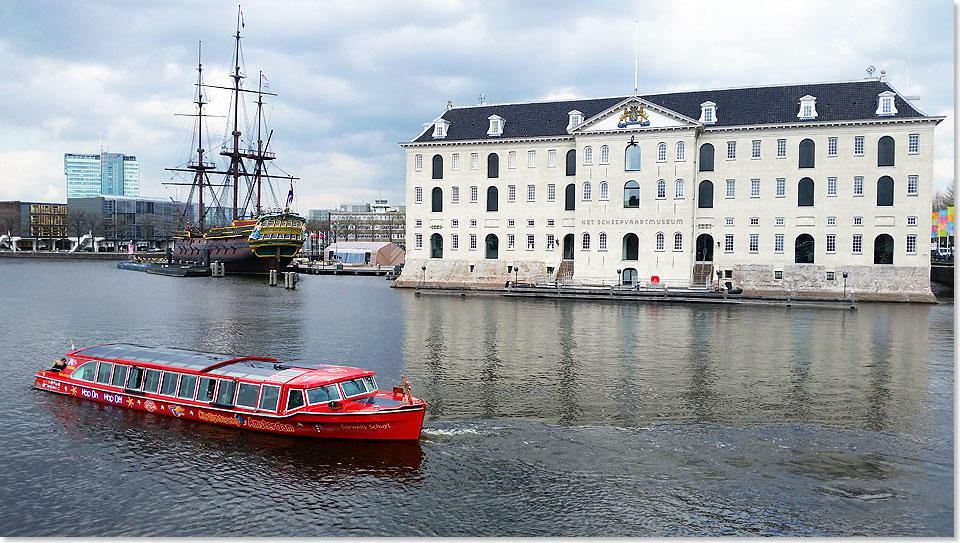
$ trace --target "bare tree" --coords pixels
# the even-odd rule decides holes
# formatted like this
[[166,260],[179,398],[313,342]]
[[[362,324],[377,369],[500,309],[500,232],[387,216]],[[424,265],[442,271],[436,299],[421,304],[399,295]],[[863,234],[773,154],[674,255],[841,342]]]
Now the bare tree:
[[21,235],[21,221],[19,209],[12,206],[5,206],[0,208],[0,233],[5,234],[10,233],[14,235]]
[[937,211],[954,205],[955,200],[954,195],[955,190],[953,186],[949,186],[944,190],[939,190],[934,194],[932,202],[932,210]]
[[93,221],[93,217],[84,210],[78,209],[68,210],[67,221],[68,233],[77,238],[77,243],[79,246],[82,236],[88,232],[92,226]]

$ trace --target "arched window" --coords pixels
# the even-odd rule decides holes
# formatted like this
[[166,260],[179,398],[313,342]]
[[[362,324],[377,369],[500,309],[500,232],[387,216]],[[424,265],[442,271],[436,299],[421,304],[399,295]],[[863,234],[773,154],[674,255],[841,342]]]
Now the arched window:
[[607,251],[607,235],[605,232],[601,232],[598,237],[598,250],[603,251]]
[[431,212],[442,212],[442,189],[439,187],[434,187],[432,190],[432,207]]
[[674,235],[674,251],[683,251],[683,234],[677,231]]
[[658,162],[665,162],[667,158],[667,146],[665,142],[660,142],[658,145],[658,154],[657,158]]
[[894,196],[894,180],[888,176],[879,177],[877,184],[877,206],[893,206]]
[[575,210],[575,184],[571,183],[565,187],[565,210]]
[[572,149],[566,153],[566,176],[572,176],[576,175],[576,151]]
[[713,183],[708,180],[700,182],[698,194],[698,208],[713,208]]
[[437,154],[432,157],[432,179],[443,179],[443,159],[441,155]]
[[708,234],[702,234],[697,237],[696,244],[695,262],[713,262],[714,241],[712,236]]
[[607,181],[602,181],[600,184],[600,200],[607,200],[609,196],[609,187]]
[[805,177],[800,180],[798,184],[798,206],[814,206],[814,182],[810,177]]
[[625,286],[630,286],[638,282],[638,273],[636,269],[632,268],[627,268],[623,270],[622,279],[622,284]]
[[657,183],[657,199],[661,199],[665,198],[666,190],[666,186],[665,181],[661,179]]
[[878,166],[894,166],[895,160],[895,143],[893,138],[889,136],[883,136],[878,141]]
[[894,246],[894,240],[889,234],[880,234],[875,238],[874,249],[874,264],[893,264]]
[[675,183],[675,198],[684,198],[684,181],[681,179],[677,179]]
[[583,152],[584,156],[583,160],[585,165],[593,165],[593,152],[591,146],[585,146]]
[[806,263],[810,264],[814,263],[815,245],[814,238],[808,234],[801,234],[796,238],[795,245],[795,263]]
[[438,233],[434,233],[430,239],[430,258],[443,258],[443,240],[442,236]]
[[640,187],[638,182],[634,180],[629,180],[624,186],[624,208],[639,208],[640,191]]
[[586,232],[584,232],[582,236],[582,250],[586,251],[590,250],[591,238],[590,234]]
[[487,192],[487,199],[486,208],[488,212],[498,211],[498,189],[494,186],[489,186]]
[[590,182],[585,182],[583,186],[583,199],[586,200],[590,200],[592,197],[592,186]]
[[657,232],[655,240],[656,240],[655,245],[655,251],[663,251],[664,249],[665,237],[663,232]]
[[600,164],[609,164],[609,146],[603,145],[600,149]]
[[632,233],[628,233],[623,238],[622,260],[638,260],[639,250],[639,240],[637,235]]
[[494,153],[490,153],[488,156],[488,171],[487,178],[499,178],[499,158],[498,154]]
[[625,150],[625,163],[624,167],[625,171],[639,171],[641,168],[641,154],[640,147],[636,144],[629,144]]
[[714,171],[714,148],[712,144],[706,143],[700,147],[699,167],[699,171]]
[[799,168],[811,168],[815,167],[815,143],[810,139],[803,139],[799,145]]
[[575,238],[574,234],[570,233],[564,236],[563,241],[563,260],[573,260],[575,255],[574,244]]
[[685,161],[685,143],[681,141],[676,144],[676,161]]
[[488,234],[485,239],[485,259],[498,259],[498,246],[499,242],[498,237],[494,234]]

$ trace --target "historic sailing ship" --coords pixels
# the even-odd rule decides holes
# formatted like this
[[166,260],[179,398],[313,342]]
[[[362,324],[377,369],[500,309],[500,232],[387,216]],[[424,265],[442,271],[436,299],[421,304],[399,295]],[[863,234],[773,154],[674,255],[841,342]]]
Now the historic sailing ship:
[[[241,83],[246,77],[241,68],[241,38],[242,16],[238,11],[231,88],[204,84],[202,64],[198,54],[198,72],[195,99],[196,113],[188,116],[196,118],[196,154],[186,165],[168,170],[182,174],[193,174],[190,182],[169,182],[164,184],[190,186],[186,207],[180,211],[187,228],[176,232],[172,258],[180,261],[207,264],[218,261],[224,264],[225,273],[263,273],[284,269],[305,242],[305,218],[289,210],[293,200],[293,176],[271,174],[267,167],[277,156],[268,148],[274,132],[270,130],[264,143],[263,96],[277,96],[269,91],[269,84],[261,71],[256,91],[245,89]],[[230,162],[223,170],[207,155],[204,146],[205,94],[208,87],[230,91],[230,139],[223,143],[219,154]],[[240,116],[244,97],[256,95],[256,117],[250,132],[256,134],[256,145],[242,138]],[[289,180],[289,190],[285,205],[281,208],[277,199],[272,180]],[[273,201],[274,207],[268,208],[261,204],[265,182]],[[193,212],[193,196],[197,196],[195,222]],[[219,181],[210,180],[219,176]]]

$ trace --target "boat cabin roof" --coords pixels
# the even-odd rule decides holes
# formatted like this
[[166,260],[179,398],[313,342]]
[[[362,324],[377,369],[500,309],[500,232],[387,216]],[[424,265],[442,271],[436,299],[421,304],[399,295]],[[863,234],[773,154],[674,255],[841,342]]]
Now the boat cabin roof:
[[158,367],[214,376],[249,380],[277,384],[291,383],[297,386],[316,386],[346,379],[374,375],[374,371],[343,366],[319,364],[280,364],[276,358],[256,357],[242,357],[219,353],[210,353],[166,347],[149,347],[131,344],[107,344],[71,351],[70,356],[81,356],[106,361],[140,365],[147,367]]

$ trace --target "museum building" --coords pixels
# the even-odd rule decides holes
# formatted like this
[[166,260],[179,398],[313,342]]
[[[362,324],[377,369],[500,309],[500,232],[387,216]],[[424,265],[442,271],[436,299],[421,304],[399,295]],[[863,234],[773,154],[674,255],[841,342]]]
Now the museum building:
[[504,285],[506,281],[561,282],[565,284],[684,288],[740,287],[749,292],[828,294],[855,291],[858,299],[930,299],[927,218],[931,206],[934,128],[945,118],[925,115],[881,77],[856,81],[751,87],[579,100],[449,107],[411,142],[401,144],[406,152],[406,266],[397,284]]

